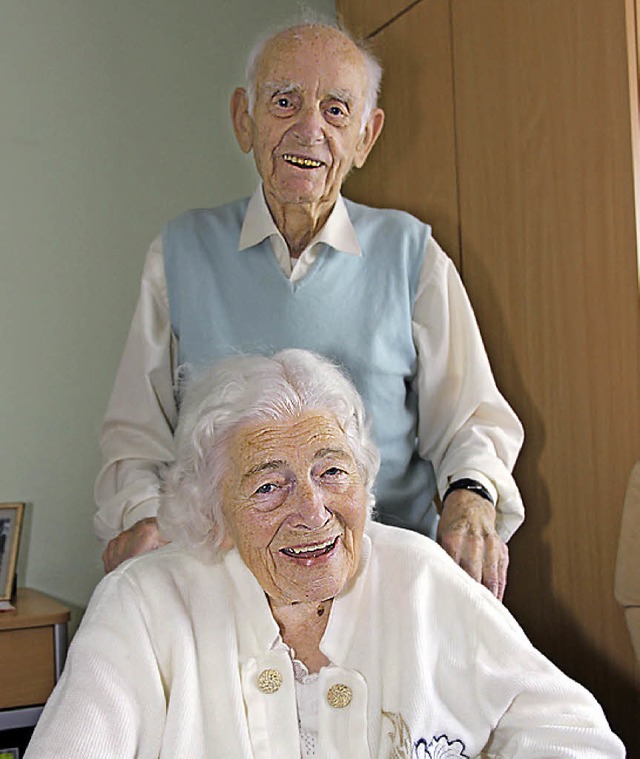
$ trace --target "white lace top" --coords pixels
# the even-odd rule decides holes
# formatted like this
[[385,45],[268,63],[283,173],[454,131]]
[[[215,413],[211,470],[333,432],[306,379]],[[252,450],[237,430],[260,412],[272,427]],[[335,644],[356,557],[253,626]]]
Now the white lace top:
[[291,658],[294,672],[301,754],[302,759],[309,759],[317,757],[317,747],[319,728],[318,724],[319,706],[319,673],[309,673],[307,667],[295,657],[295,651],[288,646],[279,638],[274,644],[273,649],[280,648],[286,650]]

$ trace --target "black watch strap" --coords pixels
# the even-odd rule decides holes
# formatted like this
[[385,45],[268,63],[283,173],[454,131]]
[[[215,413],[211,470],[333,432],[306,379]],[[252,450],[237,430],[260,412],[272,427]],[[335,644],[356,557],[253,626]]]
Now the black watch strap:
[[447,489],[443,498],[443,503],[451,492],[462,489],[468,490],[477,494],[494,505],[493,499],[489,491],[480,483],[475,480],[468,478],[462,478],[451,483]]

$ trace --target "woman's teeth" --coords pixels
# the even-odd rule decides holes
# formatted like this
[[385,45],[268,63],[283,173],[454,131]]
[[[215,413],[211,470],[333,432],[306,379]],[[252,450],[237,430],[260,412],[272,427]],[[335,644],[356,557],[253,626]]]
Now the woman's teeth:
[[307,546],[293,548],[284,548],[280,550],[288,556],[302,557],[320,554],[326,552],[335,545],[337,538],[333,538],[324,542]]

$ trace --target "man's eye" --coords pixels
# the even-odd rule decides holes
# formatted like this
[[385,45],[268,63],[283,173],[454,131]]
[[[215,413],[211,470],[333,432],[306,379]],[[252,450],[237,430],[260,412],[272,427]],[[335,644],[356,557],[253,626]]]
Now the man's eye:
[[291,107],[291,102],[288,98],[284,97],[279,97],[276,101],[276,105],[281,108],[287,108]]
[[342,107],[338,105],[332,105],[328,107],[327,112],[333,117],[339,117],[339,118],[348,116],[346,110]]

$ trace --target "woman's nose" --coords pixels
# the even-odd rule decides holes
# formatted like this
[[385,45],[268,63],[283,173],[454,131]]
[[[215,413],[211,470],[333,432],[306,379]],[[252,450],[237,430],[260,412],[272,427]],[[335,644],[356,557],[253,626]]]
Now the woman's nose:
[[331,517],[331,512],[326,508],[324,495],[317,486],[312,483],[297,483],[291,496],[292,502],[292,518],[293,526],[309,529],[318,529],[325,525]]

